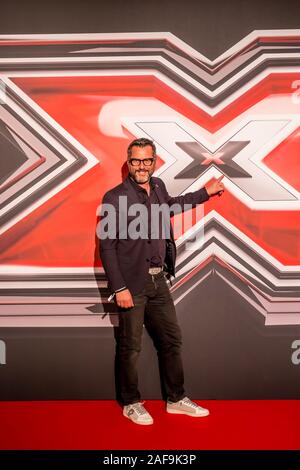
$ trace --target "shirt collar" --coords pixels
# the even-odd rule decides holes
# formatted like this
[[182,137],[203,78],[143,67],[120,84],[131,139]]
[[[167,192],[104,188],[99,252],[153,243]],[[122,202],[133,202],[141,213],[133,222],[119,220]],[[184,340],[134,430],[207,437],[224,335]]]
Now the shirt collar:
[[[136,190],[140,191],[144,191],[146,190],[137,183],[134,180],[130,175],[128,175],[129,179],[129,180]],[[155,184],[152,179],[152,177],[150,177],[150,182],[149,180],[150,187],[151,189],[155,189]]]

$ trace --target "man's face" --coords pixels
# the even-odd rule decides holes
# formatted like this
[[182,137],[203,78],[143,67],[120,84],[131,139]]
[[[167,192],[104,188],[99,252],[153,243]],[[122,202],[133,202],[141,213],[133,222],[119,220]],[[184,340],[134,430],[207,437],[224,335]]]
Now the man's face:
[[[132,154],[130,158],[127,162],[130,176],[139,184],[143,184],[148,182],[155,169],[156,159],[153,155],[151,146],[149,145],[144,147],[132,146]],[[147,165],[143,162],[145,159],[147,164],[147,162],[153,161],[151,165]],[[135,167],[134,163],[139,163]],[[141,162],[136,161],[141,159]]]

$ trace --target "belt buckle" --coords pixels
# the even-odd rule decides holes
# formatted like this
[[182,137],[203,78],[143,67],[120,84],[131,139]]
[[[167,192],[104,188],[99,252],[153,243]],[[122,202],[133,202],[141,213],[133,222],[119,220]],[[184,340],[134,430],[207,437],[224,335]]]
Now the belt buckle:
[[157,274],[161,272],[163,268],[161,267],[151,267],[153,268],[149,268],[149,274],[153,275]]

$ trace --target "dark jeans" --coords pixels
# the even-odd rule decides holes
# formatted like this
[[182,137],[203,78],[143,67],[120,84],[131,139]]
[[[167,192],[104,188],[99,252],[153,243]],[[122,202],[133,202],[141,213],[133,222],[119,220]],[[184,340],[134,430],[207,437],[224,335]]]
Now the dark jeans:
[[141,293],[133,296],[134,306],[129,309],[119,308],[119,326],[115,328],[116,350],[115,363],[116,397],[120,404],[125,405],[140,401],[141,397],[138,387],[137,363],[141,349],[141,343],[144,324],[155,345],[158,355],[163,398],[175,402],[181,399],[185,396],[183,385],[184,381],[181,353],[181,334],[177,319],[174,305],[164,273],[162,272],[152,276],[148,274],[146,284]]

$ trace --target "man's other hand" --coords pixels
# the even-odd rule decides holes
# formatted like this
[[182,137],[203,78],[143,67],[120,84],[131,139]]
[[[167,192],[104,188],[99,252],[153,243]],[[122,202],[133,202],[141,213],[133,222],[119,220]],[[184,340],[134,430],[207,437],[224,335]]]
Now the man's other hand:
[[115,296],[117,305],[122,308],[130,308],[134,306],[134,305],[131,293],[130,292],[128,289],[124,289],[123,291],[117,292]]
[[206,190],[209,196],[213,196],[217,195],[221,196],[223,193],[225,189],[224,184],[220,181],[223,179],[224,175],[223,175],[219,177],[215,182],[208,186],[206,186]]

